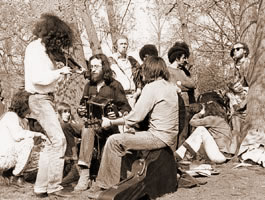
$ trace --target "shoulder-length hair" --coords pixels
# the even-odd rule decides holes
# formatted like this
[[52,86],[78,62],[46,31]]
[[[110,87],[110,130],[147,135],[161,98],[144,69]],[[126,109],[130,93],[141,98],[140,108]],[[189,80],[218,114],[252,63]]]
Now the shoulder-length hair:
[[88,62],[87,61],[88,66],[88,70],[91,71],[91,62],[93,59],[97,59],[101,60],[102,66],[103,75],[103,79],[106,85],[109,85],[113,80],[113,73],[110,67],[110,63],[106,55],[101,53],[100,54],[96,54],[91,57],[90,58]]
[[47,54],[51,57],[53,55],[60,53],[62,53],[62,49],[66,49],[72,46],[73,42],[73,32],[69,25],[63,21],[57,16],[50,14],[46,13],[41,15],[40,21],[37,22],[34,27],[33,32],[33,36],[34,34],[37,38],[41,38],[42,43],[44,43],[46,50]]
[[142,69],[143,70],[142,72],[144,77],[144,81],[145,83],[149,83],[155,80],[159,77],[160,77],[168,81],[170,76],[167,66],[165,62],[161,57],[155,56],[150,56],[152,57],[148,57],[143,64]]
[[205,114],[203,115],[204,117],[209,116],[218,116],[225,119],[227,122],[228,120],[227,115],[223,107],[219,104],[213,101],[210,101],[205,103]]
[[15,112],[19,117],[24,118],[24,113],[30,109],[28,104],[29,96],[32,95],[24,90],[23,90],[14,94],[14,95],[11,100],[11,106],[9,107],[9,111]]
[[57,112],[61,115],[65,110],[68,110],[70,113],[71,115],[71,106],[68,104],[64,102],[59,102],[56,107]]

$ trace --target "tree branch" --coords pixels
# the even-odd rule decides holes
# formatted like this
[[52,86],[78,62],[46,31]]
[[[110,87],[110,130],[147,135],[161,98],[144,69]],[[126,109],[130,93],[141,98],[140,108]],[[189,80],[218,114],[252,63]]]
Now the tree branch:
[[120,27],[122,27],[124,19],[128,11],[128,9],[131,3],[131,0],[129,0],[128,4],[127,5],[126,9],[121,21]]
[[208,11],[207,14],[213,21],[218,27],[230,42],[232,42],[228,36],[223,29],[218,23],[212,16]]

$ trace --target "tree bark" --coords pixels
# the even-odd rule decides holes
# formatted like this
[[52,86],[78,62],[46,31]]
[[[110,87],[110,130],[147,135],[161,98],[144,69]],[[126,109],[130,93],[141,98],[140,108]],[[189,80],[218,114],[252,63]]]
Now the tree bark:
[[111,37],[112,40],[112,44],[114,44],[119,33],[118,26],[116,20],[114,9],[113,2],[112,0],[105,0],[105,4],[108,17],[109,24]]
[[81,18],[85,27],[89,42],[91,50],[93,55],[100,53],[102,53],[101,45],[97,35],[97,33],[92,19],[91,12],[88,5],[86,4],[84,4],[78,0],[76,0],[75,3],[75,7],[76,9],[75,14]]
[[185,13],[185,9],[186,11],[183,0],[179,0],[177,1],[178,3],[178,11],[181,24],[182,35],[184,40],[188,45],[190,48],[190,52],[189,63],[193,64],[194,62],[193,53],[191,49],[190,33],[189,32],[187,24],[188,23],[187,20]]
[[247,81],[249,85],[248,99],[247,112],[247,123],[249,126],[248,130],[252,129],[259,130],[264,132],[265,130],[265,92],[264,94],[265,88],[265,50],[264,52],[265,46],[265,23],[264,25],[265,17],[265,1],[261,0],[260,3],[258,13],[258,18],[256,32],[255,37],[254,50],[253,55],[251,59],[251,63],[247,75]]
[[257,20],[257,14],[258,16],[257,10],[258,4],[258,0],[252,1],[254,0],[241,0],[239,1],[240,9],[240,18],[239,29],[240,27],[239,40],[242,42],[244,42],[249,45],[250,55],[252,55],[254,46],[255,39],[255,35]]

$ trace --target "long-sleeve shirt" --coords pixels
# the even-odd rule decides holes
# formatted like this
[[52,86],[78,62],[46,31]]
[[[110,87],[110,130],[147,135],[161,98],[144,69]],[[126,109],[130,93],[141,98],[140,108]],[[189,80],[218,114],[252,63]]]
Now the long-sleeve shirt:
[[[126,98],[124,90],[122,86],[118,81],[114,80],[108,85],[104,84],[100,89],[101,90],[97,91],[97,85],[93,85],[89,83],[86,84],[84,89],[83,96],[81,100],[80,104],[84,104],[84,97],[88,97],[88,99],[94,101],[98,103],[102,103],[107,102],[104,100],[113,100],[114,104],[116,105],[118,109],[121,113],[128,112],[132,109],[131,108]],[[94,113],[95,117],[100,118],[102,113],[99,111],[98,113],[98,110],[93,110],[96,112]]]
[[12,149],[16,142],[18,142],[26,138],[33,138],[35,134],[31,131],[24,129],[21,124],[20,120],[17,114],[13,112],[6,112],[2,117],[0,121],[0,155],[8,155],[9,152],[10,154],[10,149]]
[[113,59],[117,62],[111,65],[111,69],[114,71],[115,75],[115,79],[121,83],[125,91],[128,90],[135,90],[136,88],[135,84],[133,79],[132,66],[127,55],[126,58],[122,58],[119,53],[115,53],[112,55]]
[[147,131],[163,141],[163,142],[169,146],[175,144],[178,132],[179,122],[178,114],[179,110],[178,97],[176,90],[176,86],[163,79],[157,80],[146,85],[145,85],[139,98],[131,112],[126,116],[124,117],[126,126],[132,127],[144,119],[148,114],[149,118],[149,125]]
[[232,149],[232,145],[235,141],[232,140],[235,138],[233,138],[230,126],[229,125],[224,119],[218,116],[210,116],[202,117],[201,119],[201,115],[202,114],[198,113],[194,115],[190,121],[190,125],[195,127],[202,126],[203,126],[208,129],[209,133],[212,135],[216,142],[220,150],[220,151],[228,153],[234,153],[234,149]]
[[25,90],[31,93],[36,93],[45,94],[49,93],[54,92],[57,81],[63,76],[60,74],[60,70],[56,69],[54,64],[51,60],[46,52],[46,50],[45,46],[41,43],[41,39],[39,39],[32,41],[27,47],[25,53],[24,65],[25,71]]

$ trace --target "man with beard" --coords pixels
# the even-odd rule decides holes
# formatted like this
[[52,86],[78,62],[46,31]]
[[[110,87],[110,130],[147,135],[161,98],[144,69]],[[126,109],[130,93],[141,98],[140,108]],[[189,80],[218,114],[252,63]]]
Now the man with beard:
[[[88,64],[88,68],[90,71],[91,76],[91,80],[85,85],[83,96],[80,103],[81,105],[79,110],[86,109],[87,103],[92,101],[96,103],[101,104],[111,99],[117,108],[119,116],[116,116],[115,112],[112,111],[107,113],[107,117],[112,119],[117,117],[121,117],[130,111],[131,109],[126,98],[125,93],[121,84],[112,77],[112,71],[107,57],[103,54],[96,54],[89,59]],[[90,182],[90,167],[93,154],[95,137],[96,133],[101,135],[106,139],[110,135],[118,132],[117,126],[113,126],[109,129],[105,129],[97,128],[92,126],[90,127],[83,127],[82,134],[82,139],[80,149],[78,164],[80,168],[80,177],[78,183],[73,190],[78,191],[82,191],[88,189]],[[94,119],[100,119],[103,114],[102,109],[97,106],[91,105],[89,111],[89,116],[91,113]]]

